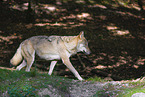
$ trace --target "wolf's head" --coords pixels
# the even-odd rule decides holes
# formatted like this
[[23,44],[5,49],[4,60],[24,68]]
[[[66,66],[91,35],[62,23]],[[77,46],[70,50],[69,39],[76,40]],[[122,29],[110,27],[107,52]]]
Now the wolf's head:
[[88,46],[88,43],[84,36],[84,32],[83,31],[81,32],[80,33],[77,37],[78,37],[78,43],[77,48],[78,52],[82,51],[83,52],[86,54],[90,54],[91,52]]

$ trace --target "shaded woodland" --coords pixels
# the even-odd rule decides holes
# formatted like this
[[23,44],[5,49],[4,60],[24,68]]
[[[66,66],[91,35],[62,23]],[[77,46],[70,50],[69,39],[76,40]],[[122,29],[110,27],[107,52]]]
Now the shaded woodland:
[[[63,36],[64,35],[68,36],[73,35],[77,35],[80,31],[84,31],[90,47],[92,53],[87,56],[83,53],[79,53],[76,55],[71,57],[71,61],[74,66],[78,71],[82,77],[87,78],[98,76],[103,78],[110,77],[114,80],[124,80],[137,78],[145,76],[145,13],[144,9],[145,1],[143,0],[81,0],[1,0],[0,3],[0,60],[0,67],[9,67],[9,60],[11,59],[19,45],[23,40],[28,38],[32,36],[41,35],[59,35]],[[54,74],[59,75],[65,76],[70,78],[74,77],[72,73],[63,65],[61,61],[60,61],[54,70]],[[36,57],[36,61],[32,69],[36,67],[41,72],[48,72],[50,62],[37,58]]]

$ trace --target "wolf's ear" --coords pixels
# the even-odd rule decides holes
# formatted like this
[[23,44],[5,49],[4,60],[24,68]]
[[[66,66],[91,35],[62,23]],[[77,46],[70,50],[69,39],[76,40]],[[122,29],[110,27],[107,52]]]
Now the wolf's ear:
[[81,40],[84,36],[84,31],[81,31],[79,35],[78,36]]

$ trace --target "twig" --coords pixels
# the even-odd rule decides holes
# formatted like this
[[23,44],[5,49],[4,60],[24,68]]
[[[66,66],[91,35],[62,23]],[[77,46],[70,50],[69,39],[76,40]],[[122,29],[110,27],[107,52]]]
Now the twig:
[[79,60],[83,67],[83,68],[87,68],[86,67],[82,60],[81,59],[81,58],[78,53],[77,56]]
[[5,67],[0,67],[0,69],[5,69],[13,71],[17,69]]

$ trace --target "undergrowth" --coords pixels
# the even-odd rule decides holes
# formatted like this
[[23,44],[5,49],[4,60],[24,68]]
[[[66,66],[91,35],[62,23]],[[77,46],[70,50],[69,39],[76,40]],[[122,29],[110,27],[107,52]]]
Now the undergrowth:
[[31,96],[36,97],[38,96],[37,93],[39,90],[39,89],[43,88],[47,88],[49,84],[50,85],[51,85],[56,88],[62,91],[67,91],[67,87],[69,84],[68,82],[67,84],[67,80],[69,82],[70,80],[66,78],[54,76],[50,76],[47,74],[43,74],[37,73],[37,72],[32,70],[32,72],[26,72],[22,70],[23,71],[13,71],[2,69],[0,69],[0,94],[7,92],[10,97],[27,97]]

